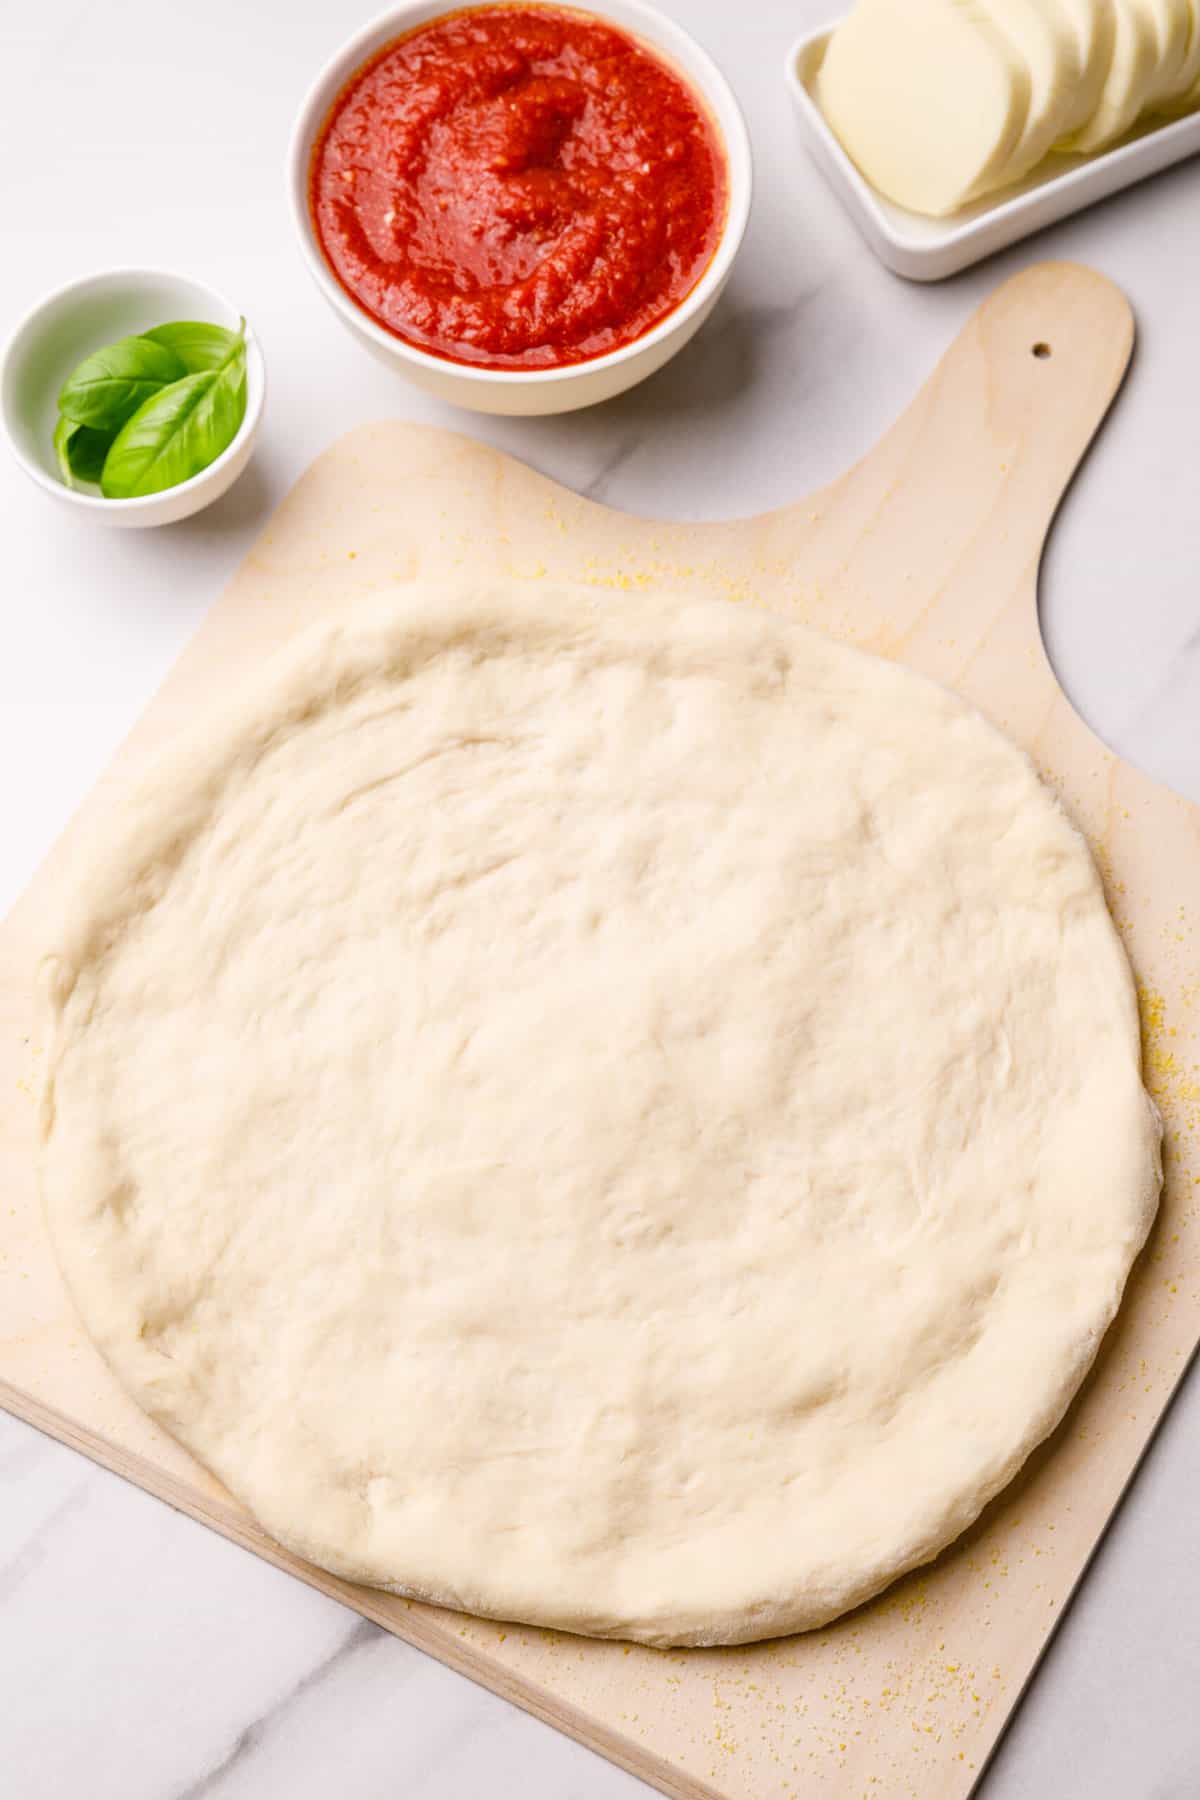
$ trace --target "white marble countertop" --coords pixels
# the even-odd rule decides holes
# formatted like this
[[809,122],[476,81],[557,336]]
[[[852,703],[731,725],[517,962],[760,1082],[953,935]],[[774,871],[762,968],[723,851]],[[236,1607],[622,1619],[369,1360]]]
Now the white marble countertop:
[[[234,297],[255,324],[268,360],[269,390],[264,441],[249,474],[214,510],[171,530],[122,535],[66,517],[5,462],[0,469],[0,527],[8,571],[0,615],[0,909],[13,899],[218,592],[273,505],[313,455],[345,427],[384,414],[443,421],[476,432],[589,494],[635,509],[696,517],[760,510],[836,475],[894,417],[974,304],[1006,273],[1040,257],[1078,257],[1118,280],[1139,314],[1139,351],[1125,394],[1063,509],[1044,571],[1042,609],[1051,656],[1075,704],[1119,752],[1200,802],[1200,360],[1195,327],[1200,278],[1200,159],[938,288],[907,287],[874,263],[801,151],[780,73],[786,45],[831,10],[822,0],[667,0],[728,70],[749,117],[760,184],[751,230],[727,297],[694,346],[651,383],[605,408],[553,422],[495,422],[450,414],[367,360],[329,315],[301,269],[283,204],[282,157],[291,115],[315,67],[372,7],[299,0],[208,0],[204,8],[44,0],[0,12],[5,189],[0,331],[51,285],[111,264],[146,262],[193,272]],[[229,1800],[522,1795],[522,1800],[615,1800],[648,1790],[591,1754],[36,1433],[0,1415],[0,1789],[10,1800]],[[1183,1390],[984,1784],[985,1800],[1194,1800],[1200,1793],[1200,1580],[1195,1497],[1200,1490],[1200,1381]]]

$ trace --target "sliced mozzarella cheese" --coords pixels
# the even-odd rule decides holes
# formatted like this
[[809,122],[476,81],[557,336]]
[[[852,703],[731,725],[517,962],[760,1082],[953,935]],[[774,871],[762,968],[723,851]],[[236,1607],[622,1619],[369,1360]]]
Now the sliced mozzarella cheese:
[[1147,103],[1150,108],[1179,89],[1190,38],[1191,18],[1189,0],[1151,0],[1159,51],[1158,68]]
[[1162,116],[1178,119],[1183,116],[1200,110],[1200,76],[1196,83],[1180,95],[1161,102],[1154,110]]
[[1200,0],[1190,0],[1188,7],[1189,23],[1187,47],[1176,81],[1153,97],[1151,103],[1153,110],[1165,113],[1184,113],[1200,108]]
[[1069,137],[1063,147],[1079,153],[1089,153],[1106,147],[1131,127],[1145,107],[1159,68],[1159,42],[1153,7],[1157,0],[1115,0],[1115,29],[1112,60],[1096,112],[1077,132]]
[[1173,100],[1163,108],[1170,116],[1177,117],[1200,110],[1200,77],[1196,84],[1181,96]]
[[989,186],[1001,186],[1018,180],[1041,162],[1056,141],[1082,124],[1089,114],[1080,107],[1078,95],[1082,72],[1079,37],[1061,0],[981,0],[995,27],[1004,33],[1030,72],[1031,92],[1024,128],[1008,161]]
[[818,79],[818,98],[829,124],[860,171],[884,196],[913,211],[938,217],[954,211],[968,198],[997,184],[1022,134],[1032,86],[1028,69],[977,0],[861,0],[831,38]]
[[1114,0],[1062,0],[1063,7],[1077,36],[1081,72],[1076,98],[1076,109],[1070,123],[1063,128],[1064,137],[1080,129],[1091,119],[1099,104],[1112,63],[1116,26]]

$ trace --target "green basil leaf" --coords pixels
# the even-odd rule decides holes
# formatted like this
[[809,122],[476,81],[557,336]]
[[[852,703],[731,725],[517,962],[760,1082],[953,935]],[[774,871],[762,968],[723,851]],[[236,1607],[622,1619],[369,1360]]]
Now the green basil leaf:
[[231,444],[244,418],[246,405],[246,374],[243,342],[239,336],[236,350],[223,367],[192,374],[153,395],[123,427],[109,450],[102,476],[102,492],[108,498],[128,498],[158,492],[186,481],[211,464]]
[[148,339],[171,350],[183,363],[188,374],[222,367],[241,340],[241,334],[210,323],[195,321],[176,321],[157,327],[144,334]]
[[60,415],[52,439],[62,481],[69,488],[73,488],[75,479],[68,452],[71,437],[83,427]]
[[99,483],[106,456],[115,434],[80,425],[76,421],[60,416],[53,440],[60,471],[65,485],[73,488],[77,480]]
[[80,363],[67,380],[59,395],[59,411],[79,424],[114,433],[156,392],[188,373],[182,359],[170,348],[142,337],[130,337],[100,349]]

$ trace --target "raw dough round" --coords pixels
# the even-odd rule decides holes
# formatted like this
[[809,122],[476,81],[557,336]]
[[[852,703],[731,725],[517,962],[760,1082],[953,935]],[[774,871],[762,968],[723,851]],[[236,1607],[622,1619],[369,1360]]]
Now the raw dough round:
[[913,674],[751,609],[538,588],[439,596],[401,590],[303,638],[240,703],[166,754],[89,871],[47,973],[57,1023],[44,1106],[44,1189],[61,1264],[86,1326],[130,1394],[222,1478],[277,1540],[341,1575],[484,1614],[663,1644],[731,1643],[816,1626],[861,1601],[958,1535],[1058,1421],[1094,1355],[1153,1215],[1160,1180],[1158,1118],[1142,1087],[1135,993],[1086,847],[1022,754],[958,699]]

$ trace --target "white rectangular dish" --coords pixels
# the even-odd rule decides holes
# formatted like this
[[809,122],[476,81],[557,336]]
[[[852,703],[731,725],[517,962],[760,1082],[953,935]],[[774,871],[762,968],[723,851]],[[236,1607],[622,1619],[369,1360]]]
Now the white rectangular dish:
[[1022,182],[983,199],[947,220],[923,217],[892,204],[863,178],[826,122],[816,98],[815,83],[836,20],[803,37],[789,52],[785,74],[813,157],[871,248],[887,267],[909,280],[929,282],[943,279],[1049,225],[1200,151],[1200,112],[1181,119],[1150,122],[1109,151],[1091,156],[1052,155]]

